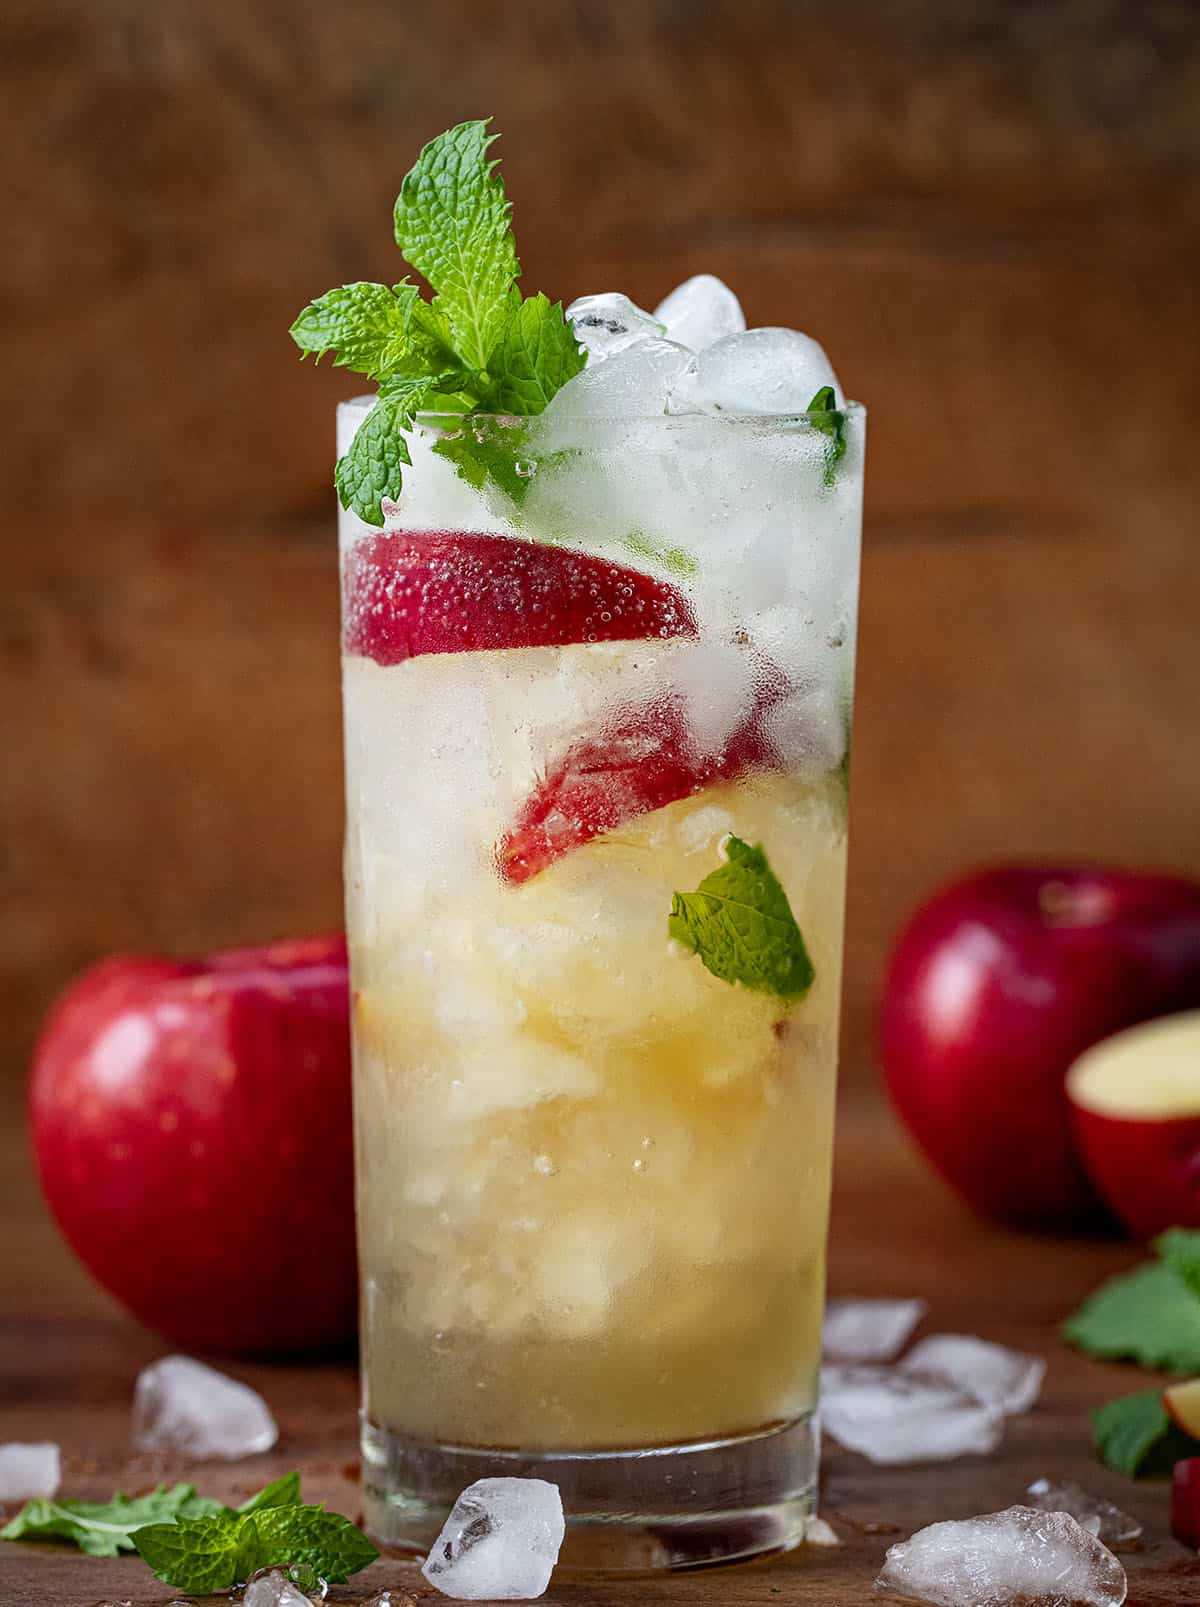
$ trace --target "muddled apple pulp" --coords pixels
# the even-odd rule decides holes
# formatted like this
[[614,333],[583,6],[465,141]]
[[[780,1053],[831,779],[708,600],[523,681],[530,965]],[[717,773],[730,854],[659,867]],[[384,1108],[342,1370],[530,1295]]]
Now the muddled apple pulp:
[[[697,637],[428,654],[384,667],[361,655],[345,658],[348,922],[352,951],[365,1404],[369,1421],[405,1439],[464,1446],[583,1451],[654,1446],[739,1435],[797,1419],[814,1404],[820,1337],[840,983],[846,831],[844,756],[854,552],[846,550],[829,617],[813,617],[800,595],[772,585],[754,626],[706,619],[700,594]],[[499,875],[496,853],[530,796],[580,734],[601,729],[613,711],[683,706],[696,748],[719,748],[761,693],[765,644],[786,672],[788,621],[798,642],[820,636],[824,674],[794,677],[804,693],[770,708],[772,764],[720,780],[572,847],[517,885]],[[671,900],[717,868],[729,833],[765,848],[802,931],[816,972],[811,991],[792,1004],[718,979],[666,935]]]

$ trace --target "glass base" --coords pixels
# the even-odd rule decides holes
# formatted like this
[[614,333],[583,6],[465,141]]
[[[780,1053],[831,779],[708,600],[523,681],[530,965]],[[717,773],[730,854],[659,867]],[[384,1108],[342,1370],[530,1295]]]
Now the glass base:
[[566,1570],[607,1573],[696,1568],[751,1558],[797,1545],[815,1508],[819,1445],[816,1417],[810,1414],[794,1422],[742,1437],[646,1449],[587,1453],[495,1451],[408,1441],[364,1420],[362,1434],[365,1527],[384,1546],[406,1552],[428,1552],[460,1491],[479,1478],[506,1476],[543,1478],[559,1486],[567,1519],[567,1534],[559,1564]]

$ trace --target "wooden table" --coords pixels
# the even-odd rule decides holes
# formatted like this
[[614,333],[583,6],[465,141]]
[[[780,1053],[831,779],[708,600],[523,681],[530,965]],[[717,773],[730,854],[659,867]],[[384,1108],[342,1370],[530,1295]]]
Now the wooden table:
[[[719,1599],[733,1607],[775,1607],[776,1600],[833,1607],[870,1603],[872,1582],[888,1544],[926,1522],[1006,1507],[1038,1476],[1072,1477],[1142,1518],[1148,1544],[1127,1559],[1131,1607],[1195,1607],[1200,1601],[1200,1561],[1168,1538],[1166,1487],[1131,1483],[1093,1463],[1089,1452],[1087,1410],[1109,1396],[1144,1387],[1143,1374],[1082,1359],[1055,1341],[1055,1326],[1085,1292],[1133,1258],[1129,1248],[1096,1240],[1035,1239],[988,1227],[969,1216],[928,1176],[876,1101],[856,1095],[840,1118],[830,1285],[834,1293],[921,1294],[931,1302],[926,1328],[971,1332],[1046,1355],[1050,1365],[1042,1400],[1032,1413],[1011,1422],[1005,1444],[989,1458],[911,1469],[880,1469],[834,1446],[825,1451],[822,1509],[844,1541],[837,1551],[808,1550],[748,1567],[621,1582],[556,1577],[547,1600],[565,1607],[634,1601],[686,1607]],[[289,1467],[302,1469],[307,1496],[354,1516],[361,1510],[355,1437],[357,1385],[352,1359],[302,1366],[235,1365],[229,1369],[262,1391],[277,1415],[282,1435],[275,1451],[237,1464],[190,1465],[128,1452],[129,1404],[136,1371],[164,1349],[90,1285],[44,1216],[21,1151],[19,1107],[6,1095],[0,1157],[0,1218],[9,1224],[0,1249],[0,1440],[51,1438],[64,1447],[64,1494],[95,1498],[185,1477],[216,1497],[240,1498]],[[135,1558],[103,1562],[56,1546],[0,1546],[0,1603],[5,1607],[90,1607],[101,1600],[160,1607],[173,1595]],[[361,1602],[386,1584],[433,1596],[411,1564],[385,1558],[330,1595],[333,1602]]]

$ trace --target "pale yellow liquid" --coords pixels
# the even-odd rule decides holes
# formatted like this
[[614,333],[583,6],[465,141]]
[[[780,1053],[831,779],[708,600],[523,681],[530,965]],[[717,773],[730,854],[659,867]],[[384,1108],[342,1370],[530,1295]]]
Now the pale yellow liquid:
[[[686,668],[695,646],[649,643],[433,656],[385,669],[363,660],[347,660],[348,897],[353,970],[364,1373],[369,1421],[402,1437],[462,1446],[584,1450],[662,1445],[741,1434],[795,1419],[813,1406],[819,1357],[840,983],[846,828],[842,772],[809,764],[715,785],[573,850],[519,888],[498,882],[490,853],[564,732],[584,728],[600,698]],[[671,898],[717,868],[728,832],[765,848],[804,935],[817,975],[809,994],[792,1006],[718,979],[666,935]]]

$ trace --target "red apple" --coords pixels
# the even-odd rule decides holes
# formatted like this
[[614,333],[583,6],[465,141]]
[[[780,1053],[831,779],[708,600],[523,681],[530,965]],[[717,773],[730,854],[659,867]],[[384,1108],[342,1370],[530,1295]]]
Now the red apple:
[[1182,1459],[1175,1463],[1173,1471],[1171,1511],[1171,1532],[1175,1539],[1194,1550],[1200,1550],[1200,1457]]
[[1068,1075],[1067,1085],[1079,1147],[1090,1174],[1102,1196],[1132,1236],[1145,1240],[1172,1226],[1200,1228],[1200,1012],[1193,1011],[1136,1026],[1094,1046],[1075,1062]]
[[344,939],[337,935],[220,953],[193,962],[122,956],[94,966],[67,991],[50,1016],[36,1052],[29,1100],[33,1143],[44,1193],[67,1239],[95,1277],[142,1321],[183,1348],[243,1354],[307,1350],[347,1341],[356,1331],[356,1295],[347,960]]
[[1066,1069],[1086,1047],[1127,1025],[1200,1003],[1200,886],[1182,879],[1101,869],[1011,866],[987,869],[943,890],[919,911],[898,939],[887,974],[881,1020],[881,1057],[892,1098],[913,1134],[943,1177],[983,1214],[1016,1224],[1065,1224],[1098,1212],[1098,1198],[1078,1155],[1065,1088]]

